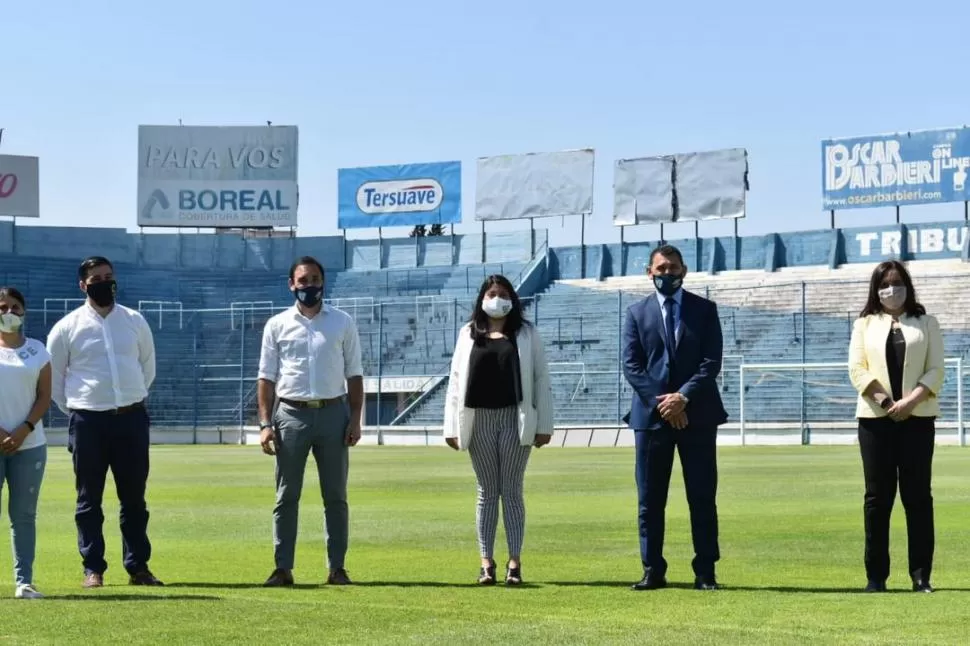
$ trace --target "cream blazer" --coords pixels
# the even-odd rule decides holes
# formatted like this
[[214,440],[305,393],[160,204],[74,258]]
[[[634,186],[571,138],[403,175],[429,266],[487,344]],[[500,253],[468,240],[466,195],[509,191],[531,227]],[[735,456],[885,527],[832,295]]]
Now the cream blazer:
[[[526,324],[517,333],[516,342],[520,367],[522,398],[518,408],[518,427],[521,446],[528,446],[533,444],[536,434],[553,434],[553,402],[548,365],[540,336],[534,326]],[[444,438],[458,438],[460,450],[467,450],[474,428],[475,409],[465,407],[470,358],[473,346],[470,323],[460,329],[451,365],[450,376],[446,398],[443,433]]]
[[[904,315],[898,320],[906,345],[902,377],[902,392],[905,397],[920,383],[930,391],[930,396],[914,408],[912,415],[920,417],[934,417],[940,415],[939,396],[944,380],[944,344],[939,324],[935,316],[925,315],[918,318]],[[890,377],[886,360],[886,346],[892,323],[892,316],[881,313],[857,319],[853,326],[849,350],[849,374],[852,385],[859,394],[855,417],[866,418],[884,417],[887,413],[873,401],[861,395],[872,382],[878,382],[886,391],[891,393]]]

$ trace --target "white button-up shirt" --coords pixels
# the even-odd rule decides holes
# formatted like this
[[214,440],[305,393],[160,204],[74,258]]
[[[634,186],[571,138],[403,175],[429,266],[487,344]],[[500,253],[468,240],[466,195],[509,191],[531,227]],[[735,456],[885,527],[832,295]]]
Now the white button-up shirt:
[[313,318],[306,318],[295,305],[269,319],[264,329],[258,374],[259,378],[275,383],[276,397],[301,401],[336,398],[346,394],[345,380],[363,375],[360,341],[356,324],[349,314],[327,305]]
[[103,319],[89,304],[85,303],[56,323],[48,336],[47,349],[51,356],[52,376],[52,399],[64,413],[72,409],[102,411],[128,406],[146,399],[156,373],[154,341],[152,333],[146,321],[139,312],[116,304]]

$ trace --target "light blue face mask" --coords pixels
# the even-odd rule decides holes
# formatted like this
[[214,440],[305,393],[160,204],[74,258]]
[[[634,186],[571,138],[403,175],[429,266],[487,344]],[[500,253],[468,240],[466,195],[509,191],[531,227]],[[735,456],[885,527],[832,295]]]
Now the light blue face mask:
[[19,332],[23,325],[23,317],[9,311],[8,313],[0,314],[0,333],[14,333]]

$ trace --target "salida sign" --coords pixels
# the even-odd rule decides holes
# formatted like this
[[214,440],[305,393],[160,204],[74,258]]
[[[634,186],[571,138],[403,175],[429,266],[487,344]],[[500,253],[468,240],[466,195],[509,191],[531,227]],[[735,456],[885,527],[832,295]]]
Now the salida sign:
[[39,195],[38,158],[21,156],[0,155],[0,216],[25,217],[39,217]]
[[297,127],[172,127],[142,126],[139,130],[139,201],[138,224],[143,226],[267,227],[272,226],[297,226]]

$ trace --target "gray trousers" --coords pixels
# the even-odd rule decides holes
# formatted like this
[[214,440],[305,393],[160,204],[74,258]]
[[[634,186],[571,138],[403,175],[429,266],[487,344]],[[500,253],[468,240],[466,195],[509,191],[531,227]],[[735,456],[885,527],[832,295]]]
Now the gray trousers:
[[348,449],[345,439],[349,418],[349,406],[346,402],[316,409],[297,409],[281,403],[275,417],[276,431],[276,503],[274,509],[274,555],[277,568],[290,569],[294,568],[299,506],[308,454],[312,453],[316,462],[325,512],[328,560],[330,569],[343,568],[348,545],[349,516],[347,499]]

